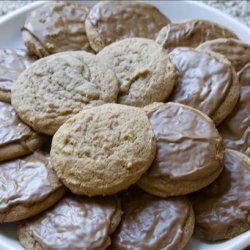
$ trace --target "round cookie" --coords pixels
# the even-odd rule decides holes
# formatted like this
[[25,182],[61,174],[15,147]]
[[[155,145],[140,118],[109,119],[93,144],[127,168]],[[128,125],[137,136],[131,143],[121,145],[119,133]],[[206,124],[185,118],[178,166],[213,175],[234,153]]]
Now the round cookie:
[[222,136],[223,136],[226,147],[234,149],[242,152],[250,156],[250,140],[249,142],[250,134],[250,45],[234,39],[218,39],[211,41],[207,42],[200,45],[200,48],[213,51],[218,52],[226,56],[235,68],[237,72],[239,78],[240,88],[240,97],[234,109],[222,123],[218,128]]
[[196,218],[195,235],[204,239],[214,241],[228,239],[232,238],[250,229],[250,182],[250,158],[239,152],[232,150],[226,150],[225,158],[224,160],[225,168],[217,180],[209,186],[191,196]]
[[49,155],[41,152],[36,152],[28,156],[10,161],[1,163],[0,166],[1,171],[0,180],[0,222],[5,222],[18,221],[35,215],[45,210],[54,204],[63,196],[65,189],[58,180],[51,166]]
[[62,2],[54,2],[48,3],[32,11],[27,17],[24,25],[22,29],[22,34],[24,43],[27,49],[30,53],[40,57],[48,56],[50,54],[66,51],[86,50],[87,51],[92,52],[85,29],[85,20],[87,17],[89,11],[88,7],[80,3],[75,3],[60,1]]
[[156,141],[157,151],[154,161],[149,169],[137,183],[139,187],[152,194],[163,197],[182,195],[196,191],[208,185],[216,179],[223,169],[223,157],[224,151],[223,142],[212,120],[199,111],[187,106],[175,103],[158,104],[160,103],[145,107],[149,120],[154,131]]
[[229,30],[225,27],[215,23],[206,20],[192,19],[188,20],[178,23],[170,23],[161,29],[156,39],[156,41],[166,49],[170,51],[177,47],[191,47],[195,48],[200,44],[206,41],[211,40],[218,38],[238,38],[233,32]]
[[177,69],[178,83],[169,100],[173,102],[176,102],[188,105],[201,111],[213,119],[216,125],[223,121],[226,117],[233,109],[237,102],[240,90],[239,81],[235,71],[230,62],[223,56],[217,53],[184,47],[174,49],[169,55],[170,59]]
[[149,104],[153,102],[164,102],[171,93],[176,82],[176,71],[174,66],[169,60],[167,53],[163,48],[152,40],[141,38],[128,38],[105,47],[98,55],[101,60],[112,67],[115,72],[120,84],[120,89],[118,99],[118,103],[141,107]]
[[97,52],[101,51],[106,46],[114,42],[131,37],[142,37],[152,39],[154,39],[161,28],[168,24],[171,21],[166,17],[154,6],[143,2],[121,1],[101,1],[94,6],[90,11],[85,23],[87,34],[92,48]]
[[0,161],[16,158],[32,152],[41,147],[46,141],[47,137],[41,134],[35,132],[29,127],[21,121],[13,108],[10,104],[0,101]]
[[109,235],[115,230],[119,223],[121,218],[121,211],[119,203],[115,197],[96,198],[92,198],[76,196],[67,196],[51,209],[31,219],[24,221],[20,226],[18,230],[18,237],[22,245],[28,250],[55,249],[67,250],[70,249],[96,249],[105,250],[110,243],[110,239]]
[[31,65],[36,59],[36,57],[31,56],[27,54],[25,50],[21,49],[0,49],[0,101],[10,102],[11,100],[11,89],[14,83],[14,82],[18,77],[22,71],[23,71]]
[[155,156],[156,149],[154,135],[146,114],[143,110],[139,108],[116,104],[106,104],[101,106],[84,110],[67,121],[63,124],[54,136],[52,143],[51,156],[53,166],[59,179],[74,193],[87,195],[89,196],[114,194],[128,187],[137,181],[141,176],[150,166]]
[[69,118],[80,111],[84,108],[91,107],[103,104],[107,102],[116,102],[118,94],[119,88],[117,79],[113,71],[100,61],[95,55],[82,51],[80,52],[64,52],[55,54],[39,60],[21,74],[16,82],[12,92],[12,104],[17,112],[21,119],[35,130],[46,134],[53,135],[62,124]]
[[130,190],[122,196],[122,204],[123,214],[121,223],[117,230],[113,235],[110,249],[122,250],[123,249],[140,249],[151,250],[160,249],[179,250],[183,249],[191,237],[193,232],[194,224],[194,213],[191,204],[187,198],[183,197],[179,197],[164,199],[150,195],[138,190]]

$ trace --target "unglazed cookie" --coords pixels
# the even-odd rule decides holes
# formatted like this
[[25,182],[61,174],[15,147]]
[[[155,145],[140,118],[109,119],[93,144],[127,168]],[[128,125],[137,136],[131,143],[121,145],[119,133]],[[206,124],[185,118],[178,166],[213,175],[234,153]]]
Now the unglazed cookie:
[[178,83],[170,98],[170,101],[188,105],[198,109],[212,118],[216,125],[223,121],[226,117],[233,109],[236,104],[239,97],[240,91],[239,81],[235,71],[230,62],[223,56],[218,53],[183,47],[174,49],[169,55],[172,62],[176,66],[178,78]]
[[219,178],[209,186],[202,190],[192,195],[192,202],[195,210],[196,222],[195,231],[196,235],[206,240],[213,240],[211,241],[228,239],[232,238],[250,229],[250,182],[250,158],[239,152],[232,150],[227,150],[226,152],[224,161],[225,167]]
[[196,191],[208,185],[218,177],[223,168],[223,155],[224,151],[223,142],[212,120],[199,111],[187,106],[176,103],[159,104],[159,103],[145,107],[149,120],[154,131],[156,141],[157,151],[156,157],[152,165],[139,181],[138,186],[148,192],[155,195],[163,197],[182,195]]
[[11,89],[14,83],[14,82],[18,77],[22,71],[23,71],[31,65],[36,59],[36,57],[30,56],[27,54],[25,50],[21,49],[0,49],[0,99],[1,101],[10,102],[11,100]]
[[194,223],[194,216],[191,204],[188,199],[183,197],[163,199],[150,195],[138,190],[129,190],[128,192],[122,195],[122,206],[123,214],[121,223],[117,230],[112,237],[112,243],[110,249],[120,250],[124,249],[159,250],[157,249],[179,250],[183,249],[193,233]]
[[92,51],[89,44],[85,29],[85,20],[89,11],[88,7],[79,3],[73,3],[61,1],[62,2],[53,2],[45,4],[45,5],[34,10],[27,16],[25,23],[22,29],[22,34],[24,43],[30,53],[40,57],[48,56],[50,54],[66,51],[83,50]]
[[116,41],[131,37],[141,37],[154,39],[161,28],[168,24],[171,21],[166,17],[155,7],[146,3],[133,1],[101,1],[93,7],[90,11],[85,23],[87,34],[92,48],[97,52],[98,52],[106,46]]
[[135,106],[145,106],[155,101],[164,102],[171,93],[176,82],[176,71],[174,66],[169,60],[167,53],[163,48],[152,40],[141,38],[128,38],[105,47],[98,55],[101,60],[112,67],[115,72],[120,84],[120,89],[118,99],[118,103]]
[[234,39],[217,39],[212,41],[207,42],[200,45],[200,48],[213,51],[218,52],[226,56],[235,68],[237,72],[239,78],[240,88],[240,97],[234,109],[218,128],[222,136],[223,136],[226,147],[234,149],[245,153],[250,156],[250,94],[250,45]]
[[139,108],[116,104],[106,104],[101,106],[84,110],[64,123],[53,137],[51,153],[52,164],[60,180],[74,193],[88,195],[88,196],[113,194],[125,189],[138,180],[151,164],[154,158],[156,149],[153,132],[145,112]]
[[188,20],[178,23],[170,23],[161,29],[157,37],[156,41],[166,49],[170,51],[177,47],[196,47],[200,44],[206,41],[211,40],[218,38],[238,38],[233,32],[229,30],[225,27],[215,23],[205,20],[192,19]]
[[47,139],[44,135],[37,133],[21,121],[13,108],[10,104],[0,101],[0,161],[16,158],[32,152],[41,147]]
[[51,209],[31,219],[24,221],[18,229],[18,237],[22,245],[28,250],[55,249],[67,250],[72,249],[105,250],[110,243],[110,239],[109,235],[115,230],[119,223],[121,218],[121,211],[119,203],[116,198],[112,197],[99,198],[92,198],[76,196],[67,196],[61,200],[58,204]]
[[91,107],[103,104],[107,102],[116,102],[118,94],[119,88],[117,79],[113,71],[100,61],[95,55],[83,51],[81,52],[64,52],[55,54],[39,60],[21,74],[16,82],[12,92],[12,104],[16,110],[21,119],[35,130],[46,134],[53,135],[57,130],[66,120],[86,107]]
[[6,162],[0,163],[1,174],[0,175],[0,222],[5,222],[16,221],[24,219],[40,213],[54,204],[63,196],[65,189],[58,180],[51,166],[49,157],[46,153],[36,152],[31,155],[21,158]]

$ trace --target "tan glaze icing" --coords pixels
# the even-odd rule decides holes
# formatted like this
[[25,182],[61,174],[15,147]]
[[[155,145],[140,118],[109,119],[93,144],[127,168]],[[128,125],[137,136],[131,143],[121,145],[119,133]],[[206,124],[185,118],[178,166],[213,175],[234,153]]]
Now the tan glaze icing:
[[77,50],[84,50],[91,51],[85,30],[85,20],[87,16],[89,11],[88,7],[82,4],[77,3],[63,2],[59,2],[57,3],[50,3],[43,6],[31,12],[28,16],[24,25],[23,30],[26,30],[32,34],[43,46],[49,54],[66,51]]
[[153,250],[163,249],[174,250],[182,240],[184,233],[184,228],[191,213],[192,208],[187,199],[182,197],[165,199],[155,197],[138,190],[134,190],[129,192],[128,192],[122,196],[122,209],[124,213],[122,218],[122,222],[112,238],[112,242],[111,249],[122,250],[122,249]]
[[0,164],[0,212],[2,213],[15,206],[21,205],[26,206],[31,206],[36,203],[44,200],[50,194],[60,188],[61,184],[57,181],[54,180],[52,184],[49,175],[48,168],[52,169],[50,163],[49,155],[44,153],[38,152],[33,153],[33,154],[23,158],[17,159],[10,161],[4,162]]
[[116,41],[131,37],[142,37],[147,38],[154,39],[161,28],[170,22],[157,8],[151,5],[143,3],[124,1],[113,1],[105,2],[105,1],[100,4],[95,5],[91,10],[88,18],[97,31],[105,45],[111,44]]
[[229,39],[223,38],[225,39],[221,38],[217,39],[203,43],[198,48],[211,51],[217,52],[223,55],[231,62],[237,72],[243,69],[246,64],[250,63],[250,45],[242,42],[238,40],[230,38]]
[[34,134],[34,132],[25,124],[19,119],[16,113],[11,105],[0,101],[0,147],[10,143],[18,141],[19,142],[28,138]]
[[224,139],[226,147],[241,151],[245,153],[250,156],[250,92],[250,45],[244,43],[240,41],[233,39],[215,39],[217,40],[210,41],[200,45],[199,47],[203,49],[211,50],[222,54],[228,58],[237,71],[241,88],[240,89],[240,98],[232,113],[229,114],[229,115],[218,128]]
[[111,220],[117,208],[117,201],[114,197],[96,198],[92,198],[76,196],[68,196],[60,201],[55,207],[35,218],[26,224],[28,228],[32,233],[32,237],[41,245],[42,249],[51,250],[66,250],[99,249],[105,249],[110,242],[108,241]]
[[[224,139],[225,145],[229,148],[235,149],[240,151],[250,156],[250,139],[249,141],[250,135],[250,85],[248,87],[244,86],[241,87],[241,92],[240,99],[237,104],[233,111],[219,127],[219,130]],[[250,83],[250,77],[248,81]],[[250,72],[250,67],[248,71]]]
[[238,38],[235,34],[224,27],[218,25],[218,24],[203,20],[188,20],[184,22],[168,24],[164,29],[164,33],[160,33],[157,38],[157,42],[163,46],[166,49],[170,51],[177,47],[184,47],[182,46],[191,47],[195,47],[204,42],[210,40],[223,37],[230,38]]
[[0,91],[9,92],[10,92],[13,85],[13,82],[18,78],[19,74],[31,65],[36,59],[35,57],[30,56],[26,54],[25,50],[19,49],[4,49],[0,50]]
[[147,177],[166,177],[173,180],[195,181],[195,180],[203,178],[212,174],[222,167],[222,140],[217,131],[213,123],[196,111],[191,110],[181,105],[173,103],[168,103],[161,106],[154,111],[148,112],[148,116],[155,135],[157,147],[157,155],[151,167],[147,173]]
[[223,101],[224,101],[231,86],[233,77],[232,74],[231,66],[228,64],[220,62],[214,57],[207,54],[206,53],[189,48],[182,47],[174,50],[169,54],[171,60],[175,65],[177,69],[178,79],[178,84],[170,98],[170,101],[181,103],[196,108],[211,117],[215,114]]
[[225,167],[219,178],[216,181],[206,188],[194,194],[192,198],[196,217],[196,224],[199,230],[205,239],[216,240],[224,239],[226,234],[235,227],[236,227],[240,224],[249,222],[250,206],[250,159],[243,155],[235,151],[229,151],[227,150],[224,161]]

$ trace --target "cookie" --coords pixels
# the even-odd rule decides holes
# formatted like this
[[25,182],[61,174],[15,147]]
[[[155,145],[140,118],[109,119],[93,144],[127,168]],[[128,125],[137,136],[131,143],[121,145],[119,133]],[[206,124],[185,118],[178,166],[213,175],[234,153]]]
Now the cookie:
[[200,48],[213,51],[218,52],[226,56],[235,68],[237,72],[239,78],[240,88],[240,97],[234,109],[218,128],[222,136],[223,136],[226,147],[240,151],[250,156],[250,140],[249,142],[250,134],[250,45],[234,39],[215,39],[217,40],[210,41],[200,45]]
[[13,108],[10,104],[0,101],[0,161],[8,160],[9,159],[13,159],[30,153],[41,147],[46,141],[47,137],[34,131],[20,120],[18,116]]
[[11,100],[11,89],[14,83],[14,82],[18,77],[22,71],[23,71],[31,65],[37,58],[32,56],[28,55],[25,50],[21,49],[0,49],[0,101],[10,102]]
[[156,141],[157,151],[154,161],[149,169],[137,183],[139,187],[152,194],[163,197],[182,195],[196,191],[208,185],[218,177],[223,168],[223,156],[224,152],[223,141],[211,119],[199,111],[184,105],[176,103],[171,103],[161,104],[159,103],[145,107],[149,120],[154,131]]
[[111,249],[146,249],[144,250],[161,249],[178,250],[183,249],[193,233],[194,223],[194,216],[191,204],[186,197],[179,197],[164,199],[153,196],[137,190],[133,190],[128,192],[122,196],[122,206],[123,214],[121,223],[117,230],[112,237]]
[[121,211],[119,203],[116,198],[112,197],[99,198],[92,198],[76,196],[67,196],[51,209],[31,219],[24,221],[18,229],[18,237],[22,245],[28,250],[53,249],[59,249],[63,250],[74,249],[106,249],[109,244],[110,246],[110,239],[109,235],[115,230],[119,223],[121,218]]
[[101,106],[84,110],[64,123],[54,136],[52,143],[51,156],[53,166],[59,179],[74,193],[90,196],[114,194],[128,187],[137,181],[141,176],[150,166],[154,158],[156,149],[154,135],[146,114],[143,110],[139,108],[116,104],[106,104]]
[[154,39],[161,28],[168,24],[171,21],[165,16],[155,7],[144,2],[120,1],[101,1],[94,6],[90,11],[85,23],[87,35],[89,39],[91,47],[97,52],[101,51],[106,46],[112,43],[126,38],[135,37],[143,37],[145,38]]
[[29,52],[41,58],[55,53],[66,51],[86,50],[87,51],[92,52],[85,30],[85,21],[89,11],[88,7],[80,3],[75,3],[60,1],[62,2],[53,2],[45,4],[45,5],[34,10],[27,16],[25,23],[22,29],[22,35],[25,46]]
[[191,47],[195,48],[200,44],[206,41],[211,40],[218,38],[238,38],[234,33],[225,27],[215,23],[206,20],[192,19],[191,20],[187,20],[183,22],[177,23],[170,23],[161,29],[156,39],[157,42],[170,52],[177,47]]
[[209,186],[202,190],[192,195],[192,201],[195,213],[196,220],[195,231],[196,235],[206,240],[214,241],[228,239],[232,238],[250,229],[250,223],[249,219],[250,215],[250,158],[239,152],[232,150],[227,150],[226,152],[224,161],[225,167],[219,178]]
[[101,60],[112,67],[115,72],[120,84],[118,100],[119,103],[129,105],[142,107],[153,102],[164,102],[171,93],[176,82],[176,71],[174,66],[169,60],[167,53],[163,48],[152,40],[141,38],[128,38],[105,47],[98,55]]
[[177,68],[178,81],[177,85],[170,98],[169,101],[185,104],[200,110],[211,118],[212,118],[216,125],[223,121],[226,117],[233,109],[237,102],[240,90],[239,81],[235,71],[231,64],[226,58],[219,54],[214,52],[204,51],[185,47],[174,49],[169,55],[172,62]]
[[93,54],[82,51],[80,52],[64,52],[55,54],[39,60],[21,74],[16,82],[12,92],[12,104],[16,110],[21,119],[35,130],[46,134],[53,135],[62,124],[73,115],[79,112],[84,108],[91,107],[103,104],[107,102],[116,102],[119,90],[118,81],[113,71],[104,64]]
[[35,215],[45,210],[54,204],[63,196],[65,189],[58,180],[51,166],[49,156],[48,154],[40,152],[36,152],[28,156],[10,161],[1,163],[0,164],[1,173],[0,178],[0,222],[8,222],[21,220]]

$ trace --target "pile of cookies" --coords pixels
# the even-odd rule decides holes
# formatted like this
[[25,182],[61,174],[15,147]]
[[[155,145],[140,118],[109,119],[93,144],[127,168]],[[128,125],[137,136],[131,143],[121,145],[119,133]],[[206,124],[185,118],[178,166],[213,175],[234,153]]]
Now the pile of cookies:
[[27,51],[19,49],[1,49],[0,54],[0,170],[0,219],[2,223],[21,221],[17,234],[18,238],[25,249],[146,249],[183,249],[193,234],[205,240],[217,241],[232,238],[250,229],[250,45],[240,41],[236,35],[225,27],[203,20],[189,20],[179,23],[173,23],[154,6],[140,2],[123,2],[102,1],[90,9],[82,3],[60,2],[51,2],[31,12],[23,25],[22,34]]

